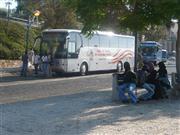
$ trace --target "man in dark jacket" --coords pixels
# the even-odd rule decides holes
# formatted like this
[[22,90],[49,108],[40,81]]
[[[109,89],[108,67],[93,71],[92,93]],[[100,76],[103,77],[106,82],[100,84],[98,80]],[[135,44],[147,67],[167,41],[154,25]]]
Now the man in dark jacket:
[[138,101],[137,97],[136,96],[134,90],[135,92],[136,86],[136,75],[131,71],[130,64],[127,62],[125,62],[124,65],[124,69],[125,69],[123,82],[120,86],[119,84],[119,96],[120,100],[124,103],[127,103],[128,101],[128,99],[126,95],[125,94],[127,91],[130,98],[132,103],[137,103]]
[[[157,80],[156,79],[156,75],[157,73],[155,69],[154,70],[154,66],[153,63],[149,63],[151,64],[147,64],[150,66],[144,65],[150,68],[145,68],[144,70],[142,69],[145,73],[146,72],[146,73],[144,81],[142,84],[142,89],[143,87],[146,91],[146,93],[142,94],[139,98],[139,100],[143,100],[144,101],[152,99],[152,95],[153,96],[155,92],[154,93],[155,88],[155,84]],[[149,71],[147,72],[145,71]]]

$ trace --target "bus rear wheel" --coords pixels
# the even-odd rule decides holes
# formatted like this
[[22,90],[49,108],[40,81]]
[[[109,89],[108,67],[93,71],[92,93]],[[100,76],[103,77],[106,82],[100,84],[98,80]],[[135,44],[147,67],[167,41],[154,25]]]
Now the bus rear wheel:
[[86,63],[82,63],[80,67],[80,75],[85,76],[83,75],[87,75],[88,69],[88,67]]

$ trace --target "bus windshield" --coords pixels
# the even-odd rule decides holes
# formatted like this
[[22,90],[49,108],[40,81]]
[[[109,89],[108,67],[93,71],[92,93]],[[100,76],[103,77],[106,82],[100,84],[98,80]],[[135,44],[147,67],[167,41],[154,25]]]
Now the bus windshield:
[[145,56],[155,55],[157,53],[158,49],[157,47],[141,47],[142,55]]
[[50,53],[52,57],[59,58],[67,58],[67,51],[66,38],[68,33],[66,32],[44,32],[43,35],[42,46],[41,53],[43,54]]

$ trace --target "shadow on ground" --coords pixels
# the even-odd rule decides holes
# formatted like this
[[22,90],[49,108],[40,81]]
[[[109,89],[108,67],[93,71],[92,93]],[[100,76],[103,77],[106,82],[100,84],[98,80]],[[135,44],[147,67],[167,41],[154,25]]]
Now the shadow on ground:
[[137,126],[136,123],[146,122],[145,121],[158,119],[159,117],[178,118],[180,117],[179,108],[180,110],[179,100],[164,100],[150,101],[142,103],[135,105],[131,104],[127,104],[115,103],[111,101],[111,91],[91,91],[89,92],[85,92],[62,96],[53,97],[31,101],[20,102],[9,104],[0,105],[1,119],[0,127],[0,131],[4,134],[13,135],[24,135],[28,134],[39,135],[72,135],[91,134],[95,129],[95,133],[99,134],[103,134],[106,128],[105,127],[107,126],[114,127],[114,130],[120,130],[123,128],[128,128],[128,124],[132,124],[132,129]]
[[[0,74],[0,82],[4,83],[7,82],[23,81],[35,80],[44,79],[49,79],[62,78],[67,77],[65,78],[72,77],[80,76],[80,74],[78,73],[65,73],[63,74],[64,73],[59,74],[53,73],[54,74],[50,77],[45,76],[42,72],[38,72],[40,73],[38,74],[37,75],[33,73],[29,74],[25,77],[21,76],[20,73],[21,72],[9,72],[5,73],[1,72],[3,73],[0,72],[1,76]],[[113,73],[114,71],[101,71],[97,72],[90,72],[88,75],[102,74]]]

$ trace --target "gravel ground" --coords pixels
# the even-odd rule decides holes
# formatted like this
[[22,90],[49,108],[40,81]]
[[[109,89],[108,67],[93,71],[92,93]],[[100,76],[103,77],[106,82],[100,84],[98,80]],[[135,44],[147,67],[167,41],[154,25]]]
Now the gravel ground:
[[0,105],[0,135],[180,135],[180,100],[163,100],[142,102],[136,105],[130,104],[126,104],[116,103],[111,101],[111,93],[112,93],[110,89],[105,89],[96,91],[84,92],[60,96],[41,99],[30,101],[19,102],[8,104],[4,104]]
[[180,135],[180,99],[176,100],[169,100],[171,99],[152,101],[142,102],[136,105],[132,104],[123,104],[116,102],[112,102],[111,98],[112,90],[110,89],[99,90],[86,92],[80,92],[80,93],[57,96],[42,99],[27,101],[23,101],[12,103],[0,104],[0,135]]

